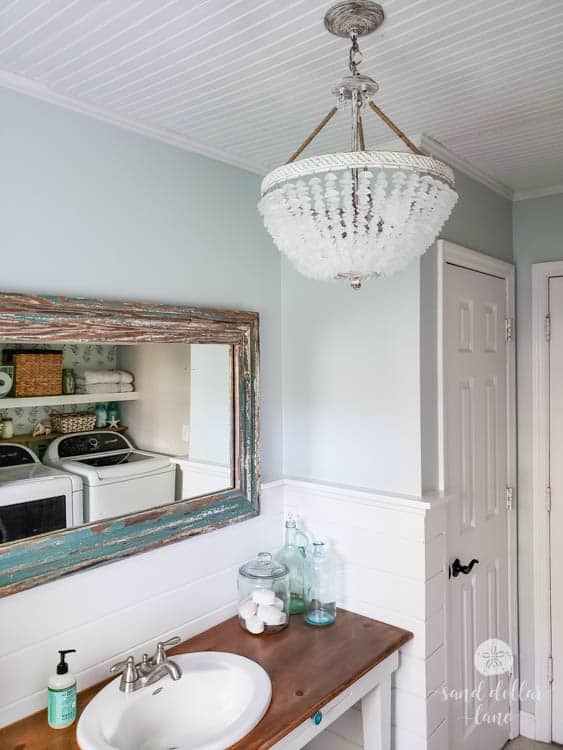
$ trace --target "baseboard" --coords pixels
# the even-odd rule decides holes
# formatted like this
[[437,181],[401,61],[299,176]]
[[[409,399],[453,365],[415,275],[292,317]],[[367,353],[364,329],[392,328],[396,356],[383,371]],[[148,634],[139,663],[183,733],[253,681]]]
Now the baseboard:
[[535,715],[528,712],[522,711],[520,713],[520,734],[524,737],[530,739],[535,740]]

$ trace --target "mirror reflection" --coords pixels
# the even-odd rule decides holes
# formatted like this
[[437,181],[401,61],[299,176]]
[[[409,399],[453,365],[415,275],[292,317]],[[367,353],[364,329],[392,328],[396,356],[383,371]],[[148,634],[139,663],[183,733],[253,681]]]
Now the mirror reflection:
[[6,543],[83,524],[117,517],[234,487],[233,373],[231,345],[221,344],[85,344],[79,343],[23,345],[0,343],[0,543]]

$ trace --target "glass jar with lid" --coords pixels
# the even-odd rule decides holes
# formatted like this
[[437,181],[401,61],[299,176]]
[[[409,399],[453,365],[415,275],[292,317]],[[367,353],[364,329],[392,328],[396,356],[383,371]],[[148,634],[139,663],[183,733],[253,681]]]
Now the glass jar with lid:
[[73,395],[76,391],[76,383],[74,370],[71,368],[64,368],[62,372],[62,393],[68,395]]
[[240,567],[238,581],[239,603],[238,614],[241,627],[248,632],[256,635],[267,633],[277,632],[287,627],[289,619],[289,604],[290,600],[289,583],[289,572],[287,566],[274,560],[271,554],[267,552],[260,552],[256,558],[246,563]]

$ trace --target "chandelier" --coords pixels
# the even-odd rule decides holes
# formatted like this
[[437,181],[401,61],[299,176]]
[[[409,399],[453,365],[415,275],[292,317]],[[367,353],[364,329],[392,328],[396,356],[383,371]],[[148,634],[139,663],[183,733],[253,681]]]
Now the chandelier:
[[[453,171],[443,163],[424,154],[371,99],[380,87],[373,79],[358,70],[362,58],[357,39],[373,32],[383,23],[384,13],[380,5],[370,0],[346,0],[330,8],[324,19],[325,26],[332,34],[350,39],[349,65],[350,73],[332,90],[338,101],[285,164],[269,173],[262,182],[259,209],[267,229],[277,247],[304,276],[323,281],[346,279],[357,290],[365,279],[391,276],[422,255],[435,240],[457,201]],[[351,119],[351,150],[296,160],[339,110],[346,111]],[[406,145],[410,151],[367,151],[362,115],[369,107]]]

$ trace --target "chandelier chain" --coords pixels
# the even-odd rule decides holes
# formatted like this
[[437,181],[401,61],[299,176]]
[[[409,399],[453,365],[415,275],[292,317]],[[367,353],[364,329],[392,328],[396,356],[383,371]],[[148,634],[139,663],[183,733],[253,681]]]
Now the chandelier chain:
[[357,33],[352,33],[351,38],[352,44],[349,53],[349,69],[354,77],[359,76],[358,67],[363,61],[363,56],[358,43],[358,37]]

